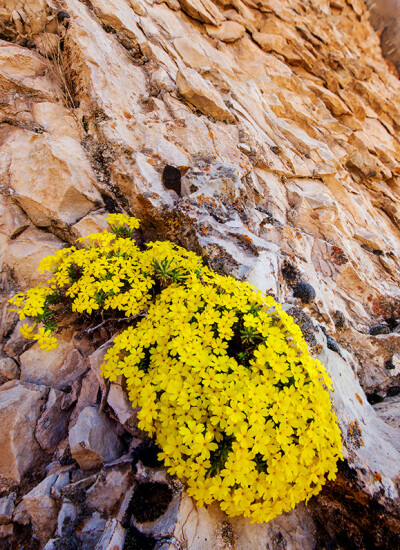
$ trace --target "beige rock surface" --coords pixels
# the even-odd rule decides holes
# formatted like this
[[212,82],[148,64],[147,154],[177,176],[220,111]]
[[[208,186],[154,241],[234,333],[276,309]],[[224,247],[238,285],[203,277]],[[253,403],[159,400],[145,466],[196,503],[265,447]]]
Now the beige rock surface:
[[58,348],[43,354],[38,345],[35,344],[22,354],[20,358],[21,380],[36,384],[44,384],[61,390],[70,386],[73,381],[85,372],[88,366],[87,362],[80,352],[76,348],[73,338],[73,331],[67,330],[61,335]]
[[179,91],[186,100],[200,110],[203,114],[211,116],[218,120],[224,120],[229,122],[233,122],[233,118],[230,112],[226,107],[221,97],[211,84],[203,79],[199,73],[192,69],[182,69],[177,73],[176,83]]

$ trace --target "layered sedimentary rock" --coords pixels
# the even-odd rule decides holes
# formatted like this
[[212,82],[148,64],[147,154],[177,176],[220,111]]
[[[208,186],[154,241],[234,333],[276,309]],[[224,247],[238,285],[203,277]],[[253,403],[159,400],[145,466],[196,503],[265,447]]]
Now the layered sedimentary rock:
[[[121,548],[135,539],[167,550],[185,544],[192,550],[216,548],[393,548],[399,545],[400,467],[398,395],[400,391],[400,140],[400,82],[381,52],[379,38],[369,23],[369,15],[362,0],[219,0],[171,0],[156,2],[141,0],[0,0],[0,230],[2,281],[0,328],[2,340],[1,373],[2,426],[0,535],[10,547],[41,548]],[[320,496],[267,524],[252,527],[247,520],[229,521],[216,507],[198,510],[177,483],[145,461],[133,411],[128,410],[123,385],[107,388],[98,370],[108,333],[99,331],[88,338],[72,332],[65,337],[58,352],[45,355],[27,344],[18,333],[20,324],[5,303],[11,295],[44,279],[35,269],[40,259],[83,235],[103,228],[106,211],[130,213],[142,219],[143,241],[168,238],[201,254],[213,269],[247,280],[284,303],[301,325],[311,347],[327,366],[335,384],[332,396],[342,431],[346,454],[337,480],[326,485]],[[168,483],[174,495],[165,514],[148,526],[129,518],[129,503],[138,482]],[[302,282],[310,284],[316,293],[305,293]],[[112,439],[113,453],[103,450]]]

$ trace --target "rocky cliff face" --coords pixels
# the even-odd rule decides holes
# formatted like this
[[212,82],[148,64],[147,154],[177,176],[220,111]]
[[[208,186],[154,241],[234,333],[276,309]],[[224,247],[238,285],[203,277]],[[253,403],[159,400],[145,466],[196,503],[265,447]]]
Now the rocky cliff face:
[[[0,0],[0,233],[2,269],[0,387],[0,535],[10,548],[120,548],[205,549],[395,548],[400,542],[400,397],[400,140],[400,80],[382,56],[379,41],[368,21],[369,15],[362,0],[165,0]],[[214,269],[248,280],[283,302],[302,327],[312,349],[327,366],[334,382],[333,400],[342,429],[346,460],[341,464],[339,478],[308,504],[263,526],[229,520],[216,508],[197,510],[180,485],[155,466],[153,450],[145,446],[121,385],[106,386],[98,374],[108,335],[104,330],[82,339],[72,331],[64,333],[60,349],[47,354],[25,344],[6,302],[15,292],[38,283],[37,261],[77,238],[104,227],[105,212],[125,211],[142,219],[143,240],[168,238],[200,253]],[[146,483],[149,495],[141,502],[135,488]],[[144,516],[136,510],[151,508],[156,501],[154,515]]]

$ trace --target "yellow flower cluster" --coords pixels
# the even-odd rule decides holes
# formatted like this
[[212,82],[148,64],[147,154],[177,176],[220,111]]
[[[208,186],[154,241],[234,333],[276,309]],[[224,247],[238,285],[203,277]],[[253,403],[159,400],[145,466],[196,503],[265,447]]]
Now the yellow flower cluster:
[[246,515],[256,522],[267,521],[319,492],[326,479],[335,479],[337,459],[341,457],[341,437],[327,389],[331,387],[330,379],[321,363],[310,356],[300,329],[275,301],[247,284],[213,272],[203,265],[199,256],[169,242],[152,242],[141,252],[132,239],[132,232],[139,225],[137,220],[117,214],[109,221],[113,231],[94,234],[85,239],[86,248],[64,250],[42,262],[41,267],[53,269],[55,273],[47,285],[14,297],[13,302],[20,310],[20,315],[29,315],[44,324],[42,335],[46,337],[46,314],[49,323],[56,321],[59,304],[70,303],[73,311],[90,315],[98,310],[118,310],[129,316],[145,310],[146,315],[116,336],[102,366],[102,375],[113,382],[120,374],[125,377],[131,403],[140,407],[138,414],[139,426],[153,437],[161,449],[160,455],[171,474],[176,475],[186,483],[188,492],[201,506],[217,500],[229,516]]

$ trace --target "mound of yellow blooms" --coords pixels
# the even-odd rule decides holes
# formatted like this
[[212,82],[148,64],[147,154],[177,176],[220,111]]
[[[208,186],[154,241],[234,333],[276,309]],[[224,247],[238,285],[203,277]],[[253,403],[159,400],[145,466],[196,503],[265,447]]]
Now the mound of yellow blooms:
[[120,374],[125,377],[132,406],[139,406],[139,427],[153,437],[162,450],[160,455],[169,471],[186,483],[188,493],[200,506],[217,500],[229,516],[245,515],[257,522],[268,521],[319,492],[326,479],[335,479],[337,459],[341,457],[341,437],[327,389],[332,385],[322,364],[310,356],[300,329],[275,301],[243,282],[215,273],[203,265],[200,257],[168,241],[148,243],[144,251],[137,247],[132,236],[140,221],[121,214],[111,214],[108,219],[111,231],[93,234],[81,240],[85,247],[64,249],[41,261],[39,270],[52,270],[54,275],[47,283],[18,294],[12,300],[22,320],[25,316],[35,319],[33,325],[24,324],[22,331],[25,337],[37,340],[41,347],[48,350],[58,346],[53,333],[66,308],[95,320],[99,311],[110,318],[120,311],[126,318],[141,313],[126,329],[116,336],[102,366],[102,375],[113,382]]

